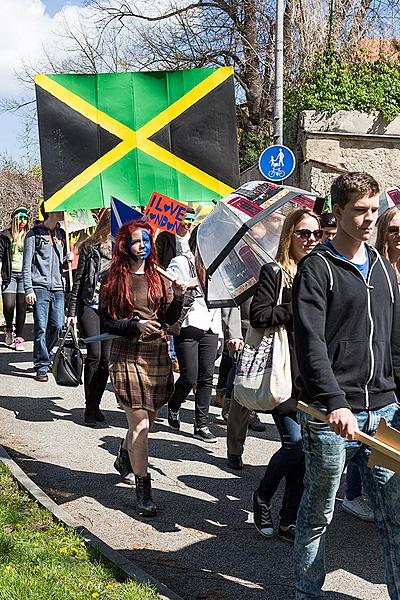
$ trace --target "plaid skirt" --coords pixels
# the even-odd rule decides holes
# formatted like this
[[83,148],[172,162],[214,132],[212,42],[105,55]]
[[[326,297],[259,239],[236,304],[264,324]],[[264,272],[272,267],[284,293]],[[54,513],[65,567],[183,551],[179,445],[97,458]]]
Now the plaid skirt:
[[109,370],[111,381],[118,401],[133,408],[143,408],[149,411],[156,411],[168,402],[174,391],[174,381],[171,362],[168,351],[167,341],[163,338],[147,341],[139,341],[135,339],[122,337],[113,340],[110,357]]

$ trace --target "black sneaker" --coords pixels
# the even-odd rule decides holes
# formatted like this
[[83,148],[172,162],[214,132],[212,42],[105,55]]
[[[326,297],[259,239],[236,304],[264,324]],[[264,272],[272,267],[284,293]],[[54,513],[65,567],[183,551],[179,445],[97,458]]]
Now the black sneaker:
[[35,380],[42,383],[44,382],[48,382],[48,376],[46,371],[39,370],[36,374],[35,376]]
[[290,524],[292,525],[284,526],[280,525],[278,531],[278,538],[287,541],[291,543],[294,543],[295,539],[296,527],[294,524]]
[[253,514],[254,524],[257,530],[265,537],[270,538],[274,536],[274,530],[271,512],[271,506],[266,503],[259,500],[257,492],[254,492],[253,497]]
[[265,431],[266,427],[264,423],[261,422],[258,415],[255,411],[251,411],[249,418],[249,423],[248,425],[250,429],[257,432],[261,432]]
[[218,440],[217,439],[210,431],[208,427],[209,426],[203,426],[199,428],[194,427],[194,437],[208,443],[214,443]]
[[168,408],[168,424],[173,428],[177,430],[181,429],[180,428],[180,414],[178,409],[178,411],[174,411]]
[[118,450],[117,456],[115,460],[113,465],[116,470],[121,476],[122,480],[126,483],[133,484],[135,483],[135,478],[131,464],[128,451],[123,448],[123,440],[121,440],[120,446]]
[[228,454],[227,461],[228,467],[234,470],[239,470],[243,469],[243,464],[242,457],[239,455],[232,454]]

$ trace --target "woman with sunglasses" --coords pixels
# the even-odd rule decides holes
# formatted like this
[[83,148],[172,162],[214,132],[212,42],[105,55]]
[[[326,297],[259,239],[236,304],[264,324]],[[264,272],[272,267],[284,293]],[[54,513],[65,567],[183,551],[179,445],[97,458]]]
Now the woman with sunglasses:
[[377,224],[377,231],[376,248],[381,255],[389,260],[396,274],[399,285],[400,287],[400,208],[394,207],[385,211],[379,218]]
[[[292,397],[271,412],[281,439],[281,448],[272,456],[263,478],[253,496],[254,523],[259,532],[266,537],[273,537],[274,529],[271,512],[271,502],[281,480],[285,477],[285,490],[280,515],[280,523],[278,531],[278,537],[290,542],[294,541],[297,512],[303,491],[304,457],[302,448],[300,427],[297,421],[296,412],[295,389],[294,385],[297,374],[297,364],[294,352],[293,323],[291,300],[291,289],[298,262],[313,250],[322,237],[318,216],[304,208],[298,208],[289,213],[283,225],[275,261],[281,268],[277,270],[274,264],[265,264],[261,269],[259,280],[250,308],[250,322],[253,327],[263,329],[273,326],[284,325],[288,333],[293,387]],[[282,303],[278,305],[277,300],[283,282]]]
[[[6,322],[5,333],[5,344],[18,351],[25,351],[24,344],[23,331],[26,315],[26,309],[25,292],[23,283],[22,272],[24,241],[29,229],[29,216],[27,208],[23,206],[19,206],[11,213],[11,223],[9,228],[3,231],[0,235],[0,252],[1,274],[0,278],[2,289],[3,309],[4,317]],[[15,311],[15,336],[13,329],[14,313]]]

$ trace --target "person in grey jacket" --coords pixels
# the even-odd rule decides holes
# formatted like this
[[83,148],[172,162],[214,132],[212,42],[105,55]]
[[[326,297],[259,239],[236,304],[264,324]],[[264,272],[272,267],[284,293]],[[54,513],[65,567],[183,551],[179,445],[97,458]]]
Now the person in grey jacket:
[[67,257],[65,232],[57,225],[64,215],[60,212],[44,213],[44,222],[37,221],[26,236],[24,244],[23,266],[22,271],[26,303],[33,306],[34,324],[34,340],[33,361],[36,374],[35,379],[40,382],[48,382],[48,377],[47,373],[50,367],[50,353],[56,344],[64,322],[64,290],[63,267],[66,259],[72,260],[74,254],[70,253]]

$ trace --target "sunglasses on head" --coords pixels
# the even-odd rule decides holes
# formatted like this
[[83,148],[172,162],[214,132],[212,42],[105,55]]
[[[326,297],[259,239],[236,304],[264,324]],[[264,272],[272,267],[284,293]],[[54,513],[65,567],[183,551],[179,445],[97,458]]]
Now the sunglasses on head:
[[400,228],[399,226],[389,226],[388,229],[388,233],[391,234],[399,234]]
[[294,233],[298,235],[302,240],[306,241],[310,239],[312,235],[316,241],[318,241],[322,238],[323,234],[323,230],[319,229],[312,231],[308,229],[298,229],[300,230],[295,230]]

